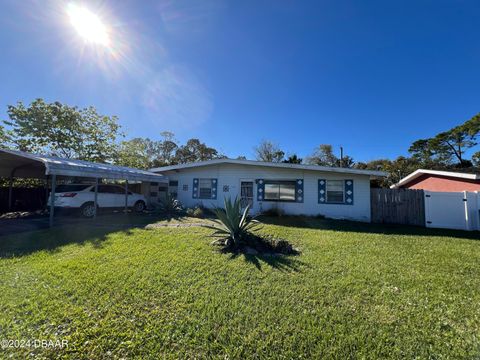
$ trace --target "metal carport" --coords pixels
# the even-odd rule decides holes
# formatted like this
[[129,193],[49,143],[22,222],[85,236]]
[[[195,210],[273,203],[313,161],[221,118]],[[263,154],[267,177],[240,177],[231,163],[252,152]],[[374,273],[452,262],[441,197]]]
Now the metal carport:
[[[95,208],[97,207],[98,179],[125,180],[125,208],[127,208],[128,187],[128,181],[151,182],[169,182],[165,176],[144,170],[106,164],[57,157],[4,149],[0,149],[0,177],[5,177],[10,179],[9,190],[9,207],[11,207],[13,178],[25,178],[44,179],[51,178],[51,198],[54,199],[55,193],[55,187],[57,176],[90,178],[95,179]],[[50,225],[53,225],[54,207],[54,200],[50,204]]]

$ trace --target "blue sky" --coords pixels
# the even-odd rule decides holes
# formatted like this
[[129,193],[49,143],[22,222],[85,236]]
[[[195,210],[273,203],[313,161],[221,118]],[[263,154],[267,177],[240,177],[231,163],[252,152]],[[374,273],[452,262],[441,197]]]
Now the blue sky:
[[163,130],[173,131],[181,142],[195,136],[231,157],[240,155],[253,156],[252,148],[264,138],[276,142],[287,152],[307,156],[317,144],[326,143],[344,147],[346,153],[359,160],[405,155],[411,142],[419,138],[432,136],[465,121],[480,111],[480,1],[232,1],[212,0],[182,1],[76,1],[99,15],[109,29],[111,44],[109,49],[85,43],[71,26],[65,11],[67,2],[54,0],[30,1],[3,0],[0,5],[0,118],[6,118],[6,106],[20,100],[28,103],[37,97],[83,107],[93,104],[101,113],[118,116],[127,137],[143,136],[156,139]]

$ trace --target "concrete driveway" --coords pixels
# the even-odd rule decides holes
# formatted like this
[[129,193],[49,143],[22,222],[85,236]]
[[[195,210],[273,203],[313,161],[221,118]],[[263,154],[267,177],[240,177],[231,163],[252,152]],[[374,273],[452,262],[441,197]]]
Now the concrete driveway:
[[[42,217],[25,218],[11,219],[0,219],[0,236],[8,235],[25,232],[38,230],[45,229],[49,227],[49,219],[46,215]],[[85,222],[91,223],[93,221],[90,219],[84,219],[80,218],[68,217],[62,216],[64,217],[56,217],[54,222],[54,226],[60,226],[70,224]]]
[[[148,224],[157,220],[157,216],[154,214],[142,213],[144,214],[131,214],[105,212],[105,213],[97,215],[95,220],[72,215],[55,215],[53,227],[78,224],[76,225],[103,227],[122,228],[139,227],[143,227]],[[0,219],[0,236],[15,234],[49,228],[49,217],[45,215],[43,216],[37,216],[12,219]]]

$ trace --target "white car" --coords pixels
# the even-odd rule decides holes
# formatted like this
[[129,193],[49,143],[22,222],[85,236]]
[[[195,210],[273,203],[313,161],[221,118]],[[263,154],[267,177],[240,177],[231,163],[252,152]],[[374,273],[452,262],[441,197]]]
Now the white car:
[[[92,217],[95,212],[94,202],[95,192],[95,186],[86,184],[69,184],[67,185],[58,185],[55,190],[55,200],[54,204],[55,208],[68,209],[80,209],[81,216]],[[125,188],[115,185],[99,184],[97,195],[97,208],[121,208],[125,207]],[[140,194],[129,192],[127,198],[127,206],[138,212],[143,211],[146,207],[146,198]],[[51,201],[51,194],[48,200],[49,205]]]

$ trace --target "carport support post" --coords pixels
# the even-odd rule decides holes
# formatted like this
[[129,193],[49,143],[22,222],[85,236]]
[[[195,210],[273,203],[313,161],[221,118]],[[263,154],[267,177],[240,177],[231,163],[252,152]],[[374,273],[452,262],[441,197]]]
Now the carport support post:
[[129,213],[128,212],[128,180],[126,180],[125,183],[125,214]]
[[95,178],[95,185],[94,190],[95,188],[94,197],[94,213],[93,218],[95,219],[97,214],[97,210],[98,196],[98,182],[99,184],[98,178]]
[[51,190],[50,199],[51,197],[50,205],[49,224],[50,228],[51,227],[53,226],[54,212],[55,192],[56,180],[56,176],[54,173],[51,178]]
[[49,191],[49,177],[50,176],[46,175],[45,180],[45,203],[44,210],[48,209],[49,205],[48,203]]
[[8,207],[8,211],[10,211],[12,210],[12,206],[13,190],[13,175],[11,175],[9,179],[9,184]]

